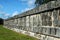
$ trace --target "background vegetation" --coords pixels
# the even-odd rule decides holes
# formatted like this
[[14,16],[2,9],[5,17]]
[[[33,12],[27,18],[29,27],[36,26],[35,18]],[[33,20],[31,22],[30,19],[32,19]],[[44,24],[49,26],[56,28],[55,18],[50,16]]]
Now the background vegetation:
[[0,18],[0,25],[3,25],[3,20],[4,19]]
[[43,5],[41,4],[47,3],[51,1],[57,1],[55,0],[36,0],[35,3],[36,6]]

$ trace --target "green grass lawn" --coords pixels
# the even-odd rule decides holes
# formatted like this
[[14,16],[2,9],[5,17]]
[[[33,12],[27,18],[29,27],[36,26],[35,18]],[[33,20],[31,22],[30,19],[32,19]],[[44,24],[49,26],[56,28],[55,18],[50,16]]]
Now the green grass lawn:
[[37,40],[37,39],[23,34],[20,34],[11,30],[5,28],[4,29],[2,25],[0,25],[0,40]]

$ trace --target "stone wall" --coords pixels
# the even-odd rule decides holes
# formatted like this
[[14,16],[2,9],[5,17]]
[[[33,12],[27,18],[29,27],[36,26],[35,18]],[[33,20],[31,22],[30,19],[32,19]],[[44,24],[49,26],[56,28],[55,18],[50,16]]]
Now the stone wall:
[[17,15],[11,18],[4,20],[4,27],[15,31],[21,33],[35,37],[41,40],[60,40],[60,0],[56,0],[58,1],[53,1],[46,3],[48,4],[43,4],[40,6],[28,11],[23,13],[19,15]]

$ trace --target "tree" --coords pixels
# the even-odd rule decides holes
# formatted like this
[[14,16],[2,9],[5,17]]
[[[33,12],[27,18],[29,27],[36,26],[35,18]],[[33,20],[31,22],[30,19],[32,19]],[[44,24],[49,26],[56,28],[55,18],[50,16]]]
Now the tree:
[[55,0],[36,0],[35,3],[36,6],[38,6],[42,4],[47,3],[51,1],[57,1]]
[[38,6],[42,4],[43,2],[43,0],[36,0],[35,3],[36,6]]
[[0,18],[0,25],[3,25],[3,20],[4,19]]
[[47,3],[51,1],[57,1],[55,0],[44,0],[43,2],[44,3],[42,4]]

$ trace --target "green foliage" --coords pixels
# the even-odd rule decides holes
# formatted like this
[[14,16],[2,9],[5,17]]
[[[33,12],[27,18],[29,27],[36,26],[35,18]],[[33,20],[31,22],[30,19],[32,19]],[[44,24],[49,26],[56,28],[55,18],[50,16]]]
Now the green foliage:
[[4,19],[0,18],[0,25],[3,25],[3,20]]
[[47,3],[51,1],[57,1],[55,0],[36,0],[35,3],[36,6],[38,6],[42,4]]
[[15,31],[13,31],[2,27],[4,26],[0,25],[0,40],[37,40],[37,39],[23,34],[14,32]]
[[43,0],[36,0],[35,3],[36,6],[38,6],[42,4]]
[[51,1],[56,1],[54,0],[44,0],[43,2],[44,3],[42,4],[47,3]]

